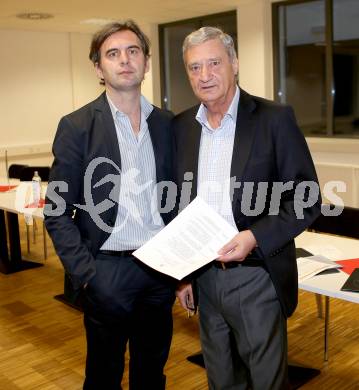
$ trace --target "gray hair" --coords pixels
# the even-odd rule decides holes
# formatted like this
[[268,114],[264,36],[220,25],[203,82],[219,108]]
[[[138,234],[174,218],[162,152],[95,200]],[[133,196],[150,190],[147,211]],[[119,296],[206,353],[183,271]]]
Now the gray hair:
[[182,49],[183,58],[185,62],[185,55],[186,51],[190,48],[201,44],[209,40],[216,39],[220,40],[224,46],[231,61],[234,61],[237,57],[235,49],[233,40],[231,36],[225,33],[219,28],[209,26],[205,26],[191,33],[185,38]]

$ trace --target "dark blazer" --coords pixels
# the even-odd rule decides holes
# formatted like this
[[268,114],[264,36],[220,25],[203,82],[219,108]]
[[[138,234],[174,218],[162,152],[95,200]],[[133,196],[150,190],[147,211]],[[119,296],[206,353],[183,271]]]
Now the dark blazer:
[[[304,209],[303,219],[297,219],[295,211],[295,189],[300,182],[307,181],[318,182],[314,166],[304,137],[296,124],[292,108],[260,98],[252,96],[241,89],[231,167],[231,177],[242,183],[239,188],[234,188],[232,207],[235,222],[239,231],[249,229],[253,232],[258,244],[255,254],[263,260],[275,287],[285,315],[291,316],[297,304],[298,285],[294,238],[313,222],[320,213],[321,199],[319,194],[312,207]],[[176,116],[173,121],[175,148],[175,174],[177,185],[181,188],[185,172],[193,172],[194,176],[191,195],[192,200],[196,195],[198,158],[201,134],[201,126],[195,118],[199,106],[196,106]],[[270,195],[266,197],[264,210],[256,216],[244,215],[242,208],[244,182],[254,182],[252,201],[256,199],[259,182],[268,182],[271,189],[274,182],[289,182],[294,181],[293,189],[285,191],[282,196],[278,215],[269,215]]]
[[[74,206],[77,204],[84,205],[86,201],[84,189],[84,178],[87,167],[95,158],[104,157],[109,159],[121,169],[121,159],[114,121],[104,92],[99,98],[85,106],[61,119],[57,131],[53,145],[54,160],[50,174],[49,184],[54,181],[65,181],[69,189],[65,192],[55,191],[65,200],[66,212],[59,216],[45,216],[46,227],[53,241],[56,251],[62,262],[72,282],[74,288],[77,289],[91,279],[96,273],[94,257],[102,245],[108,238],[110,233],[99,228],[85,209]],[[170,131],[170,122],[173,116],[170,112],[155,107],[147,120],[155,157],[157,182],[173,180],[172,158],[172,137]],[[102,202],[107,202],[114,187],[113,183],[107,182],[95,188],[93,186],[107,175],[119,175],[118,169],[108,163],[102,163],[94,171],[92,177],[91,193],[94,205],[98,205]],[[101,220],[110,227],[114,226],[118,209],[118,203],[112,202],[114,206],[100,213]],[[54,196],[48,195],[46,201],[46,208],[54,208]],[[170,213],[161,214],[165,223],[169,223]]]

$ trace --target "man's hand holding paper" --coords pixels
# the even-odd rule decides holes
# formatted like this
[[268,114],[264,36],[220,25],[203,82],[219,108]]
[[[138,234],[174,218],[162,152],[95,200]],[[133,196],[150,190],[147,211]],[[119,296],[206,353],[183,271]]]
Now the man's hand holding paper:
[[[232,249],[232,240],[239,232],[233,227],[201,198],[197,196],[176,218],[159,233],[140,248],[132,254],[138,258],[147,265],[161,272],[169,275],[179,280],[198,269],[219,257],[218,251],[229,244],[227,251]],[[236,256],[244,251],[250,251],[250,244],[245,244],[246,241],[241,234],[240,239],[234,247]],[[231,257],[234,253],[225,255]]]

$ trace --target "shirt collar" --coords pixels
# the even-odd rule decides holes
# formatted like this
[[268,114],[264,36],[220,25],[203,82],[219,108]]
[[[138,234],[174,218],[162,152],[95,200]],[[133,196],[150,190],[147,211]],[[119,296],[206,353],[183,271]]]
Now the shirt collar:
[[[141,96],[140,100],[141,110],[141,116],[144,115],[145,119],[147,119],[153,110],[154,108],[152,104],[142,95]],[[120,115],[126,115],[118,109],[117,108],[110,98],[108,94],[106,92],[106,97],[108,101],[110,108],[113,117],[116,117],[117,113]]]
[[[227,117],[231,118],[234,123],[236,123],[238,110],[238,106],[240,97],[240,90],[237,84],[236,86],[236,91],[231,103],[227,111],[222,120],[222,124],[225,117]],[[205,126],[210,128],[209,125],[207,117],[207,109],[203,103],[202,102],[197,112],[196,119],[202,126]]]

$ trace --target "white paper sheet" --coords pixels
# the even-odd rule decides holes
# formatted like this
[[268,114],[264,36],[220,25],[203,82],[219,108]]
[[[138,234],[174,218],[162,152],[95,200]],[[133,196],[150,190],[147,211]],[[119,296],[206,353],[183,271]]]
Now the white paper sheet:
[[210,262],[218,257],[218,251],[239,232],[232,226],[202,199],[197,196],[175,219],[154,237],[133,253],[140,260],[147,265],[161,272],[171,276],[179,280]]
[[341,268],[342,266],[327,258],[319,255],[307,257],[301,257],[297,259],[298,273],[298,278],[299,282],[303,281],[312,277],[320,273],[325,270],[335,268]]

